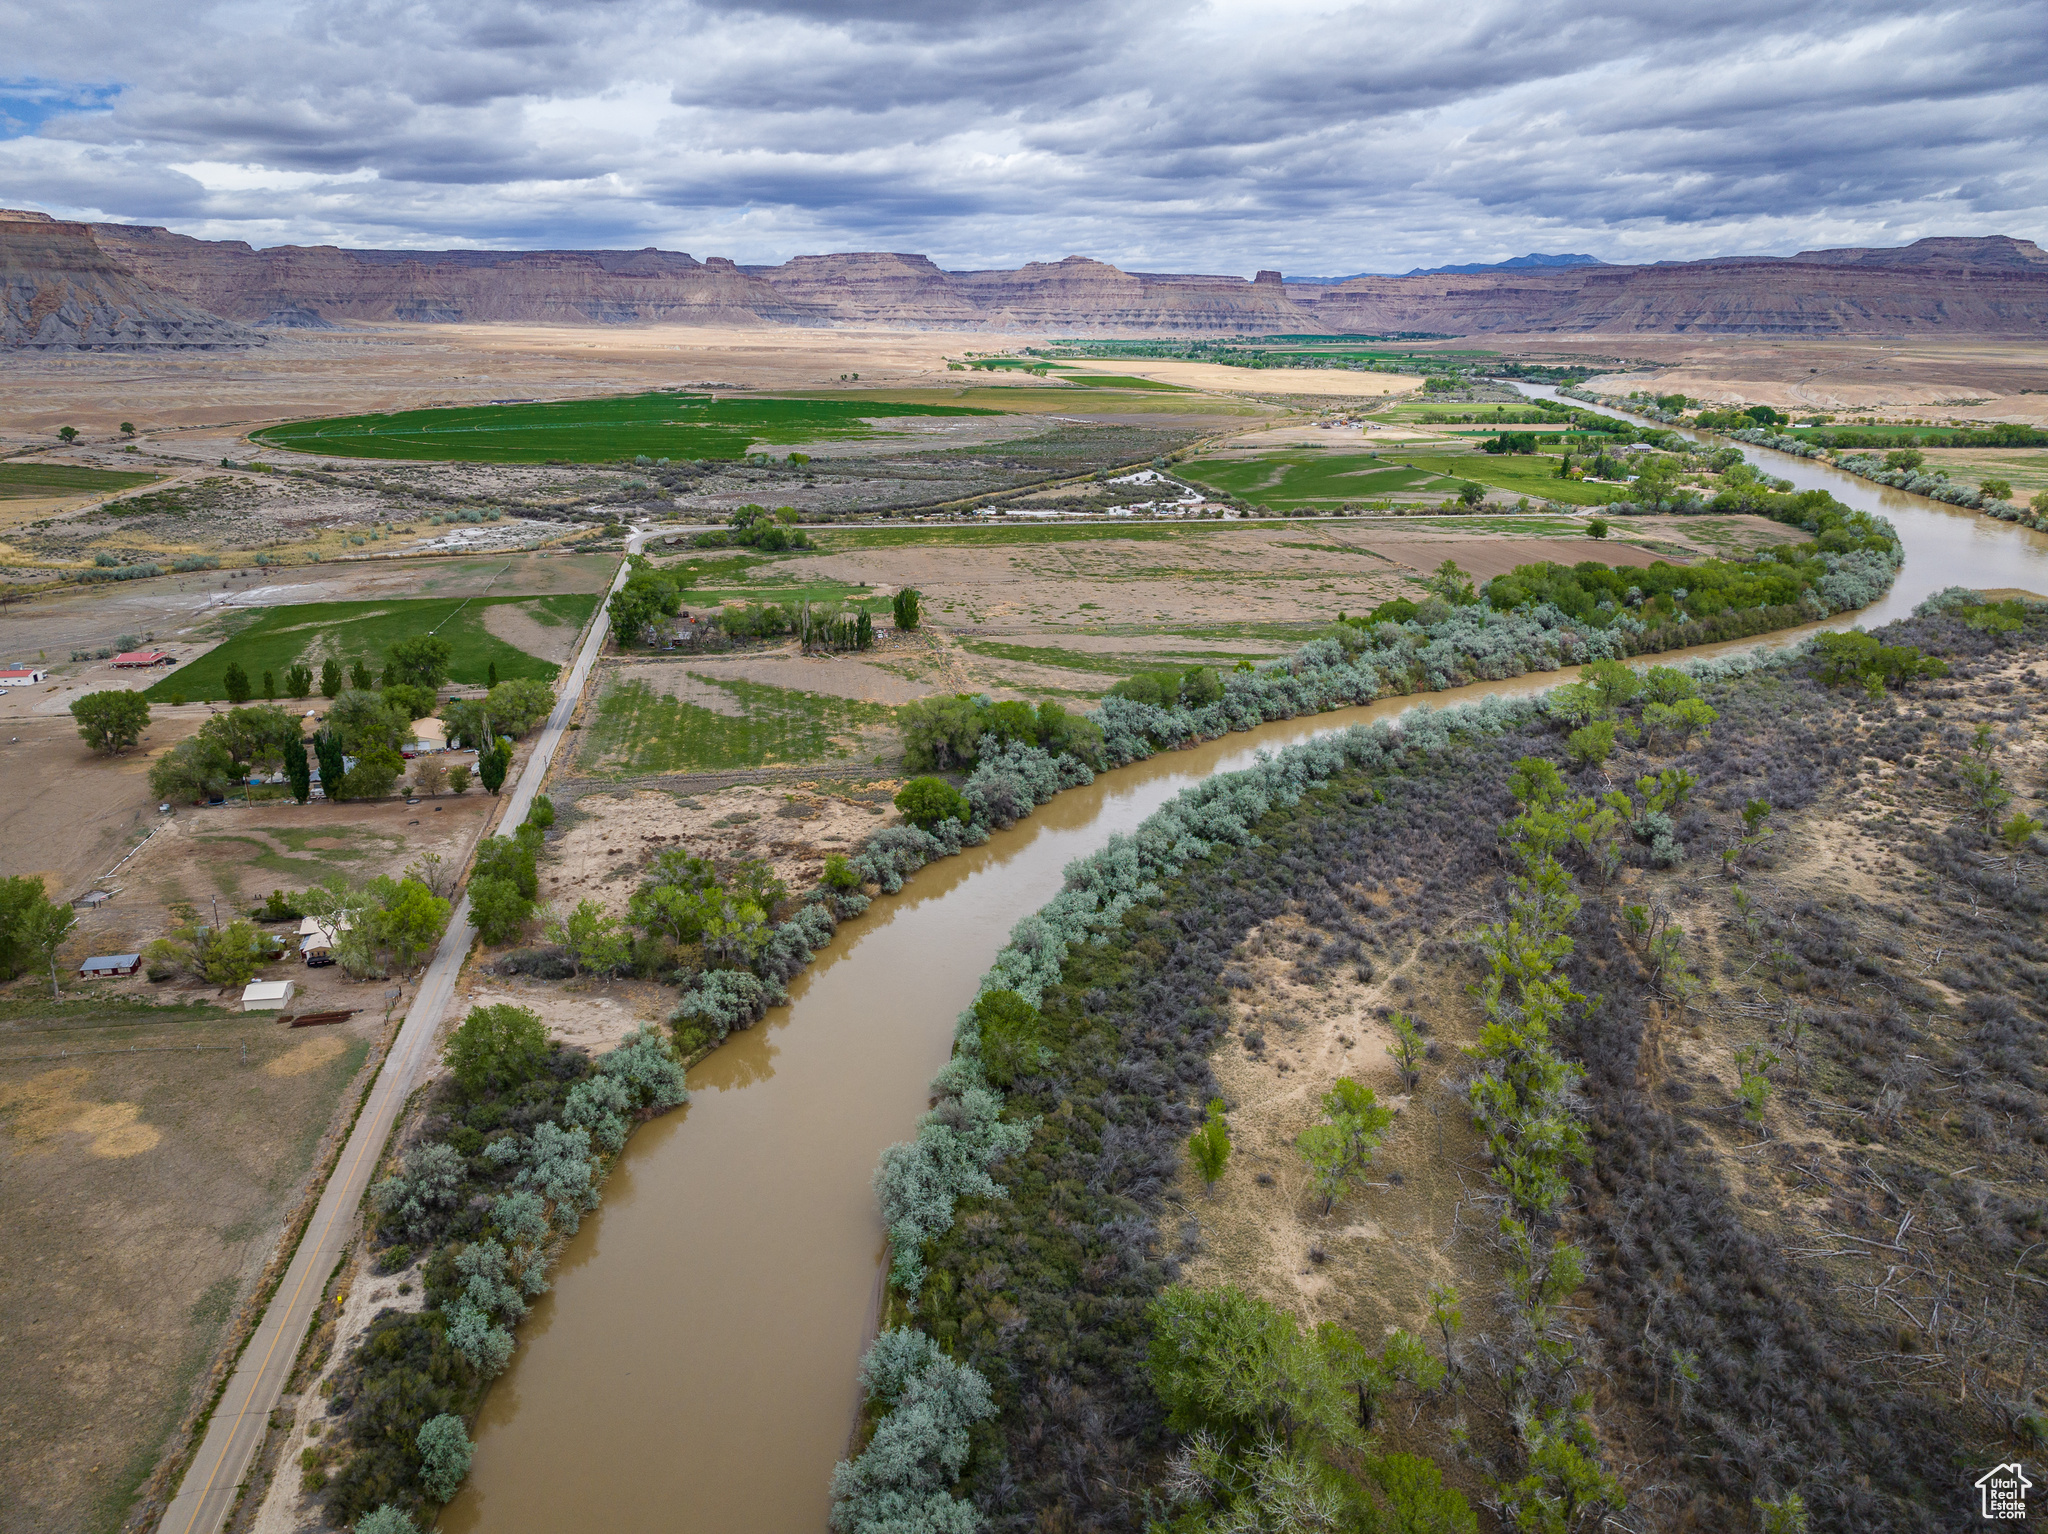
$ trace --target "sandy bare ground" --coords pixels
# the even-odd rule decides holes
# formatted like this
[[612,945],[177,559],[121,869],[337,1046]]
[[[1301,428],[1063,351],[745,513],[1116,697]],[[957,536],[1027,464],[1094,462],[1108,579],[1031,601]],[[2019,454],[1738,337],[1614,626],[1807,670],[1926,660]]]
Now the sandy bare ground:
[[612,915],[624,916],[628,898],[641,882],[645,865],[659,852],[676,848],[726,864],[749,858],[767,859],[794,896],[816,887],[827,855],[850,852],[872,832],[900,818],[892,807],[878,811],[881,784],[873,801],[814,785],[774,787],[747,786],[692,797],[636,788],[586,793],[575,800],[575,815],[563,817],[568,828],[550,839],[540,870],[542,897],[565,912],[585,898],[598,900]]
[[1624,359],[1656,369],[1627,374],[1624,388],[1653,387],[1707,399],[1771,404],[1789,411],[1841,411],[1857,409],[1930,413],[1932,419],[2009,420],[2048,424],[2048,352],[2039,338],[1948,336],[1874,338],[1723,336],[1660,336],[1621,334],[1562,337],[1550,335],[1488,337],[1486,345],[1507,355],[1532,360]]
[[228,1319],[249,1294],[383,1014],[375,1009],[309,1038],[263,1013],[199,1020],[174,1007],[140,1018],[83,1011],[64,1018],[0,1023],[0,1209],[15,1256],[0,1276],[0,1445],[0,1529],[12,1534],[114,1527],[125,1494],[153,1465],[168,1431],[185,1410]]
[[619,327],[453,326],[366,324],[341,332],[273,332],[267,345],[244,352],[196,355],[95,353],[13,358],[0,377],[0,433],[45,441],[63,424],[111,442],[124,418],[140,427],[145,439],[175,446],[183,432],[218,440],[222,427],[240,434],[264,424],[310,416],[520,398],[607,394],[658,386],[729,383],[774,389],[842,387],[855,372],[861,388],[947,382],[947,361],[987,337],[931,332],[661,326]]
[[[1305,985],[1290,973],[1299,918],[1284,917],[1248,934],[1234,964],[1252,983],[1235,991],[1230,1036],[1211,1057],[1231,1128],[1234,1155],[1212,1194],[1189,1167],[1184,1173],[1188,1208],[1202,1224],[1203,1250],[1186,1275],[1194,1283],[1232,1282],[1249,1288],[1310,1322],[1341,1321],[1370,1338],[1398,1325],[1419,1333],[1427,1329],[1427,1293],[1433,1282],[1471,1283],[1474,1243],[1455,1244],[1460,1190],[1456,1165],[1474,1152],[1468,1110],[1443,1085],[1459,1072],[1457,1046],[1466,1041],[1474,1018],[1455,981],[1411,960],[1361,981],[1351,975]],[[1321,1116],[1320,1100],[1340,1075],[1368,1087],[1397,1114],[1363,1191],[1340,1201],[1327,1213],[1294,1141]],[[1423,1015],[1438,1047],[1413,1095],[1406,1090],[1386,1050],[1393,1036],[1383,1014],[1395,1008]]]
[[675,1007],[675,990],[654,983],[630,980],[543,982],[524,977],[490,976],[482,966],[471,964],[448,1015],[451,1030],[475,1007],[511,1003],[539,1014],[552,1037],[595,1054],[603,1053],[643,1026],[665,1023]]
[[0,874],[42,877],[50,898],[68,899],[84,893],[162,820],[147,780],[149,756],[196,732],[207,716],[203,706],[155,710],[144,748],[116,758],[96,757],[84,744],[69,713],[28,716],[17,693],[0,704],[0,775],[10,786],[0,806]]
[[1646,565],[1659,555],[1615,538],[1496,537],[1490,533],[1416,527],[1410,520],[1372,522],[1332,519],[1308,525],[1239,524],[1170,530],[1168,537],[1139,541],[1097,539],[999,544],[912,544],[828,554],[806,564],[820,576],[882,587],[917,586],[924,594],[932,625],[958,638],[1012,638],[1037,631],[1042,644],[1059,642],[1052,635],[1104,626],[1246,622],[1311,624],[1370,607],[1405,591],[1447,557],[1483,578],[1538,559],[1570,563],[1596,557],[1611,563]]
[[1135,376],[1188,388],[1232,393],[1364,398],[1408,392],[1421,386],[1420,376],[1332,369],[1269,368],[1250,369],[1172,359],[1134,358],[1124,361],[1091,360],[1059,364],[1061,369],[1129,377]]
[[[646,683],[654,692],[730,717],[744,717],[745,708],[730,692],[713,684],[720,679],[736,679],[856,701],[898,705],[925,695],[927,690],[907,680],[880,657],[872,660],[845,655],[804,655],[793,645],[735,656],[707,656],[657,660],[630,660],[608,663],[600,682],[600,693],[619,679]],[[925,646],[904,646],[902,651],[922,653]]]

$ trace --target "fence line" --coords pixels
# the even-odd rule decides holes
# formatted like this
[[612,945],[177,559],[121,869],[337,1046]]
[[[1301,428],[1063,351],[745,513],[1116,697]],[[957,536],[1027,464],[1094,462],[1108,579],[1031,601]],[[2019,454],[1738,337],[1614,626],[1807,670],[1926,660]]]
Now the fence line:
[[60,1051],[54,1054],[22,1055],[0,1055],[0,1065],[37,1061],[146,1052],[189,1052],[232,1051],[237,1045],[181,1045],[177,1046],[130,1046],[124,1049],[120,1048],[93,1050]]

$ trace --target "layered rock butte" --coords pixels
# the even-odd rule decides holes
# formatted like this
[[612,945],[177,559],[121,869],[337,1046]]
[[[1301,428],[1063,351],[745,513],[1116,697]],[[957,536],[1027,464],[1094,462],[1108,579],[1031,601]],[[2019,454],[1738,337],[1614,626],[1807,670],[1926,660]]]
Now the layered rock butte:
[[656,323],[892,327],[979,331],[1230,335],[1604,332],[1834,334],[1908,333],[2035,334],[2048,330],[2048,251],[2012,237],[1931,238],[1897,249],[1846,249],[1644,266],[1587,266],[1289,283],[1276,271],[1243,277],[1130,272],[1081,256],[1009,270],[946,271],[921,254],[857,253],[799,257],[774,267],[661,251],[403,251],[284,246],[259,250],[239,241],[202,241],[157,227],[56,222],[41,214],[0,212],[0,271],[6,275],[0,346],[228,346],[261,340],[254,327],[320,327],[355,321],[593,325]]

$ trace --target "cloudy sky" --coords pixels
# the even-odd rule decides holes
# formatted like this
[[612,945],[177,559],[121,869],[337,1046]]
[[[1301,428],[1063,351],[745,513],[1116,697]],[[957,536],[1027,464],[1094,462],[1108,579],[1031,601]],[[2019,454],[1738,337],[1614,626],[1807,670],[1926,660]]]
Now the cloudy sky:
[[0,204],[272,245],[662,247],[753,262],[848,248],[923,251],[950,267],[1005,266],[1081,252],[1138,269],[1335,275],[1553,251],[1624,261],[1907,241],[1930,233],[2048,235],[2048,0],[1963,5],[1719,0],[1709,5],[1548,0],[1378,0],[1369,4],[1091,0],[773,0],[751,5],[682,0],[355,0],[351,3],[0,0]]

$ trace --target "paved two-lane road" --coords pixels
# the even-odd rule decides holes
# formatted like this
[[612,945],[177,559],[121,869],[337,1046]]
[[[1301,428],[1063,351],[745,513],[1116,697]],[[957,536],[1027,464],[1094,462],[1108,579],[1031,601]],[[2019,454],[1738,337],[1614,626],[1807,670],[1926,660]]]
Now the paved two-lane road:
[[[216,1534],[251,1468],[326,1283],[354,1232],[356,1212],[398,1114],[428,1058],[461,966],[475,938],[466,893],[455,909],[446,933],[422,978],[412,1004],[287,1271],[241,1358],[209,1425],[199,1450],[159,1527],[160,1534]],[[500,825],[518,826],[536,796],[608,632],[609,619],[602,601],[575,664],[510,796]],[[646,534],[636,529],[627,542],[629,552],[638,552]],[[609,591],[618,591],[630,567],[623,561]]]

